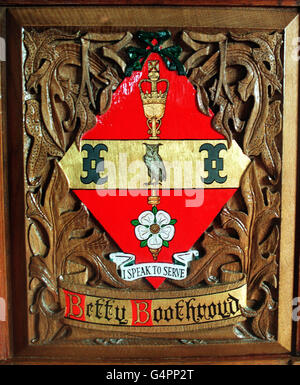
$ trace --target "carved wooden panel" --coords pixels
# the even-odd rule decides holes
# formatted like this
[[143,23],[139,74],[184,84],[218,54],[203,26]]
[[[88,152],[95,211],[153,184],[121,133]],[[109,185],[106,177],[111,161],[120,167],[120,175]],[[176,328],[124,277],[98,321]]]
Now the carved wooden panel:
[[[17,28],[22,52],[18,62],[21,66],[16,75],[22,83],[17,85],[22,92],[22,125],[12,130],[19,130],[18,138],[23,138],[22,154],[24,187],[18,194],[24,200],[23,234],[19,234],[20,239],[24,238],[25,254],[17,256],[24,266],[18,274],[18,280],[23,273],[26,284],[14,286],[19,295],[23,295],[26,324],[23,329],[22,344],[29,346],[31,354],[42,345],[50,355],[53,349],[62,348],[71,355],[72,346],[90,349],[101,347],[102,357],[115,358],[121,356],[119,346],[129,346],[129,355],[136,358],[140,353],[145,357],[152,356],[151,346],[157,346],[161,357],[170,349],[171,353],[183,357],[208,354],[219,346],[232,352],[237,348],[239,352],[281,352],[289,350],[291,335],[283,331],[285,319],[287,331],[291,322],[282,302],[290,301],[292,282],[291,268],[293,258],[289,258],[287,268],[285,247],[293,238],[283,226],[294,203],[287,201],[282,170],[287,173],[294,163],[288,161],[285,153],[293,144],[286,145],[284,130],[288,131],[286,120],[292,112],[287,105],[284,80],[291,86],[294,81],[286,78],[285,71],[296,71],[286,55],[290,39],[298,28],[277,26],[265,28],[242,24],[241,28],[219,25],[183,27],[179,19],[169,28],[170,35],[159,50],[174,46],[181,47],[177,60],[196,92],[196,104],[200,114],[208,116],[213,113],[212,128],[224,136],[229,148],[234,140],[251,161],[241,179],[239,188],[192,247],[199,252],[201,257],[191,262],[189,275],[182,280],[166,279],[156,291],[144,278],[131,281],[121,279],[113,262],[108,258],[108,254],[121,250],[81,201],[70,191],[67,177],[58,164],[74,142],[79,149],[82,136],[96,124],[96,116],[104,114],[110,109],[114,93],[125,78],[134,58],[130,54],[132,47],[139,53],[145,48],[137,33],[142,27],[137,23],[126,28],[126,21],[110,27],[102,25],[89,27],[87,20],[82,26],[58,25],[36,25],[29,20],[21,31],[16,26],[24,15],[20,10],[11,16],[11,28]],[[216,288],[234,282],[244,276],[247,285],[246,304],[240,307],[240,321],[226,326],[177,331],[149,334],[95,329],[71,324],[65,321],[65,309],[60,292],[60,277],[73,275],[71,285],[84,284],[91,290],[112,290],[125,297],[144,292],[160,294],[184,293],[201,288],[209,293]],[[146,31],[157,32],[163,29],[148,20]],[[171,16],[174,20],[182,12],[179,7]],[[135,7],[133,19],[138,18],[140,10]],[[291,24],[295,14],[291,11],[287,18]],[[83,274],[76,276],[78,265]],[[13,267],[17,265],[17,258],[13,257]],[[108,346],[115,346],[116,350],[107,350]],[[26,286],[26,294],[19,291]],[[291,180],[291,192],[295,183]],[[10,98],[10,111],[13,102]]]

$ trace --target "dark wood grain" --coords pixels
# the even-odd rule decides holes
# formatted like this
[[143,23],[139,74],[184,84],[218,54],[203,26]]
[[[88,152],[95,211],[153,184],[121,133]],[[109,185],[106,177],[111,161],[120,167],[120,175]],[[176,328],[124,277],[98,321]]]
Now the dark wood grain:
[[[3,99],[1,99],[0,108],[0,157],[1,161],[0,166],[0,278],[1,276],[0,283],[0,359],[7,359],[10,355],[10,346],[8,312],[7,306],[8,304],[8,289],[7,274],[8,269],[7,252],[7,236],[6,232],[7,226],[7,210],[6,205],[7,199],[6,178],[4,164],[6,157],[5,134],[4,136],[5,123],[3,117]],[[0,63],[0,84],[3,85],[3,81],[4,63]]]
[[[129,28],[133,31],[139,29],[151,30],[156,29],[165,29],[167,25],[169,30],[179,32],[179,24],[185,26],[191,26],[192,29],[203,28],[211,29],[221,26],[224,31],[237,30],[251,31],[256,30],[274,32],[274,20],[276,20],[276,31],[282,31],[296,17],[296,10],[292,8],[270,8],[266,10],[248,7],[243,8],[235,7],[198,7],[192,8],[187,6],[175,7],[168,5],[160,7],[146,5],[142,7],[136,6],[125,6],[121,7],[109,6],[90,6],[65,6],[57,7],[54,12],[52,7],[23,7],[9,8],[8,11],[17,23],[25,27],[33,28],[48,27],[62,28],[66,31],[74,33],[80,29],[93,32],[99,31],[100,26],[104,27],[106,32],[122,31]],[[260,11],[264,12],[264,18],[261,17]]]
[[[9,124],[7,148],[9,149],[7,159],[9,168],[8,177],[8,182],[10,198],[9,206],[10,218],[9,228],[11,257],[10,261],[13,279],[11,279],[12,290],[11,301],[11,308],[10,312],[13,318],[13,323],[15,330],[13,336],[15,349],[19,351],[27,339],[26,316],[28,308],[26,298],[22,298],[19,294],[27,290],[25,261],[22,257],[25,253],[24,237],[18,237],[18,234],[24,233],[24,215],[25,209],[22,191],[24,191],[23,151],[23,137],[21,128],[22,126],[22,91],[20,87],[22,83],[21,76],[21,30],[13,18],[8,17],[7,22],[7,29],[11,32],[8,36],[7,43],[8,48],[7,53],[7,58],[8,62],[15,62],[16,66],[8,66],[7,71],[7,82],[10,86],[7,89],[7,119],[10,123]],[[24,315],[21,317],[13,317],[16,311]]]
[[[5,62],[0,62],[0,92],[1,96],[0,103],[0,180],[0,360],[9,358],[11,356],[10,341],[10,334],[11,330],[9,326],[10,322],[8,313],[9,303],[9,289],[8,276],[7,272],[9,271],[8,256],[8,246],[9,242],[8,237],[8,206],[7,208],[8,200],[7,175],[7,148],[6,125],[6,116],[5,112],[6,108],[6,99],[4,98],[6,87],[6,69]],[[0,30],[1,34],[5,34],[4,12],[0,12]]]
[[[292,359],[289,355],[283,354],[270,355],[266,354],[264,355],[260,355],[252,356],[246,355],[242,357],[213,357],[213,356],[204,358],[201,362],[202,365],[232,365],[233,363],[236,365],[300,365],[300,359],[296,357]],[[14,364],[21,365],[75,365],[81,364],[82,365],[97,365],[105,363],[107,365],[118,365],[118,362],[114,361],[108,361],[102,362],[100,360],[78,360],[74,359],[61,361],[62,360],[39,357],[32,357],[28,358],[24,357],[17,357],[13,360],[9,360],[5,363],[8,365]],[[199,365],[199,360],[192,357],[187,359],[176,359],[176,358],[165,360],[158,360],[154,358],[149,362],[128,361],[130,365],[156,365],[158,370],[163,369],[163,365],[177,365],[190,366]]]

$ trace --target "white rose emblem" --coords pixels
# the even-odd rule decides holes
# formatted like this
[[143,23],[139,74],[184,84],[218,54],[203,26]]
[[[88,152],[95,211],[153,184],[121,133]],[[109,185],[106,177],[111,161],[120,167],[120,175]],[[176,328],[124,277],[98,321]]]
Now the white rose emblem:
[[132,223],[135,227],[135,234],[137,239],[141,241],[141,247],[148,246],[149,249],[159,249],[163,246],[168,247],[169,245],[169,241],[173,239],[175,233],[175,229],[174,224],[177,222],[176,219],[171,219],[170,215],[166,211],[158,210],[154,205],[152,211],[148,210],[141,213],[137,220],[133,220]]

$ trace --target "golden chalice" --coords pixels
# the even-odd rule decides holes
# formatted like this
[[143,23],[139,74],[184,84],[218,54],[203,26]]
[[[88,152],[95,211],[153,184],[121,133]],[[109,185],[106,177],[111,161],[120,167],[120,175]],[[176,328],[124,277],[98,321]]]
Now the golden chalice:
[[[161,120],[164,115],[167,96],[169,87],[169,83],[167,79],[160,79],[159,68],[159,61],[155,60],[156,61],[148,61],[148,79],[142,79],[139,84],[140,92],[143,105],[144,113],[147,119],[147,125],[149,129],[148,134],[150,135],[149,139],[159,139]],[[146,91],[144,92],[141,85],[147,83],[151,85],[151,92]],[[158,91],[157,86],[160,83],[165,84],[165,92]]]

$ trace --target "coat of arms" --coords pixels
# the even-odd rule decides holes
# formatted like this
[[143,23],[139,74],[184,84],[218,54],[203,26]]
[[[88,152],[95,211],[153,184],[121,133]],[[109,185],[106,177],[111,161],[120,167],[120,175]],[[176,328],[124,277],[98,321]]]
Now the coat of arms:
[[[151,43],[152,51],[140,64],[140,70],[134,70],[123,81],[113,96],[112,105],[108,112],[98,117],[97,125],[81,137],[80,151],[74,143],[59,163],[69,181],[69,186],[121,249],[106,256],[115,264],[116,269],[122,280],[130,281],[145,279],[157,290],[166,279],[185,280],[189,274],[191,262],[202,257],[194,244],[238,187],[242,176],[250,161],[234,140],[229,147],[225,138],[211,127],[212,116],[205,116],[197,108],[194,88],[184,74],[181,67],[169,70],[159,49],[159,40],[153,39]],[[245,285],[243,279],[234,290],[241,290],[239,300],[242,305]],[[194,319],[188,326],[198,323]]]
[[[76,103],[82,121],[75,115],[66,115],[64,124],[71,136],[72,129],[78,124],[81,131],[64,151],[49,146],[47,154],[60,158],[53,169],[52,179],[47,186],[47,178],[41,180],[46,187],[42,194],[28,193],[28,215],[51,228],[52,209],[44,215],[43,200],[55,200],[55,194],[70,197],[79,203],[80,208],[62,212],[58,210],[53,214],[53,222],[58,218],[61,231],[53,236],[53,272],[41,277],[48,282],[57,280],[58,289],[52,289],[63,312],[63,324],[71,327],[120,333],[190,333],[203,329],[236,324],[247,316],[248,265],[245,261],[249,248],[246,241],[245,252],[239,247],[238,238],[249,237],[247,226],[247,215],[242,211],[236,213],[225,205],[236,194],[247,171],[255,182],[257,178],[253,166],[253,151],[242,151],[243,144],[223,129],[216,129],[219,118],[226,115],[228,128],[231,119],[241,132],[243,120],[233,114],[233,91],[224,79],[227,35],[216,36],[219,49],[200,69],[195,69],[189,77],[179,57],[182,48],[169,41],[171,35],[168,31],[136,33],[144,47],[126,46],[127,62],[118,61],[125,75],[112,92],[113,81],[117,76],[113,69],[107,70],[100,76],[93,55],[88,56],[89,42],[98,37],[92,34],[81,38],[81,53],[83,62],[81,86],[76,88],[72,81],[63,77],[63,66],[57,68],[57,78],[63,85],[64,95],[56,91],[68,106]],[[92,109],[78,102],[84,93],[94,102],[93,87],[87,74],[89,70],[93,72],[93,81],[111,85],[103,93],[110,102],[96,118],[96,124],[87,130],[81,127],[84,113],[89,119]],[[211,95],[218,103],[219,111],[214,113],[204,102],[209,96],[199,80],[206,69],[209,74],[208,81]],[[201,246],[201,238],[205,233],[210,245],[221,240],[216,251],[207,258]],[[44,261],[34,254],[30,266],[32,276],[40,276]],[[260,211],[268,210],[270,201],[278,205],[268,192],[259,192]],[[244,102],[249,104],[246,93],[254,92],[255,78],[251,79],[246,78],[249,89],[239,83]],[[27,100],[27,119],[34,122],[37,100]],[[199,46],[187,34],[183,34],[184,41],[194,48]],[[207,231],[221,213],[221,223],[213,232]],[[42,183],[31,177],[32,152],[28,167],[29,183]],[[248,193],[241,192],[247,206],[251,204],[251,185]],[[112,60],[117,54],[102,47],[104,53]],[[217,83],[210,80],[217,76],[217,61],[222,70]],[[279,112],[276,99],[272,105],[273,116]],[[99,231],[90,231],[90,223],[96,224]],[[197,54],[191,56],[186,62],[191,66]],[[244,138],[253,146],[257,138]],[[244,56],[249,54],[248,46],[243,47]],[[73,244],[68,251],[60,245]],[[82,240],[85,236],[89,240],[84,248]],[[56,48],[69,50],[68,44]],[[70,235],[67,239],[64,234],[70,227]],[[37,200],[42,210],[35,210]],[[86,233],[82,226],[82,222],[87,223]],[[38,139],[34,130],[28,133]],[[275,208],[272,212],[272,220],[277,214]],[[268,232],[260,244],[268,240]],[[39,80],[29,78],[33,84]],[[268,160],[262,159],[270,169]],[[228,234],[223,231],[228,227]]]

